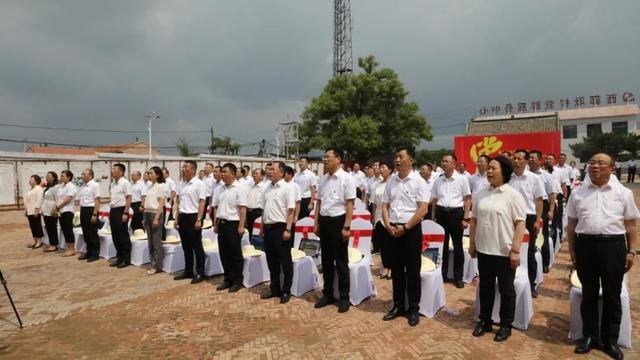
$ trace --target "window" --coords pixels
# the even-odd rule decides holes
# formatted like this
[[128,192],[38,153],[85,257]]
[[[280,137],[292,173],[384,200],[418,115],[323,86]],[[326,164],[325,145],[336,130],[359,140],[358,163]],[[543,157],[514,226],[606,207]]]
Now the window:
[[573,139],[577,138],[577,125],[566,125],[562,127],[563,133],[563,138],[566,139]]
[[595,135],[602,134],[602,124],[600,123],[597,123],[593,124],[587,124],[587,137],[590,137]]
[[628,132],[628,124],[625,120],[620,122],[613,122],[612,125],[612,132],[618,134],[626,135]]

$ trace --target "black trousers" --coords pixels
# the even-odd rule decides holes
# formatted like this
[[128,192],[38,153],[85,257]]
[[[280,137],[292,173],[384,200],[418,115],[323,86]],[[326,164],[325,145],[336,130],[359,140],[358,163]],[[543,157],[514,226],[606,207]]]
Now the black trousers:
[[405,292],[408,296],[410,313],[417,313],[419,310],[419,306],[421,294],[421,280],[420,275],[421,261],[422,235],[421,226],[417,225],[410,229],[399,238],[392,238],[389,248],[391,253],[391,260],[393,295],[393,303],[404,310],[405,304]]
[[542,232],[544,240],[541,250],[542,259],[543,263],[543,267],[548,268],[550,263],[550,259],[552,255],[550,250],[549,239],[549,230],[550,230],[548,214],[550,204],[548,200],[543,201],[542,219],[543,223]]
[[250,209],[247,211],[246,222],[246,228],[249,232],[249,236],[250,242],[253,246],[253,227],[256,219],[257,219],[262,216],[263,212],[264,211],[260,208],[256,208],[254,209]]
[[112,233],[113,242],[117,252],[117,258],[119,262],[130,263],[131,247],[131,242],[128,229],[128,223],[121,221],[124,213],[124,207],[116,207],[110,209],[109,218],[109,222]]
[[224,281],[225,281],[231,284],[242,284],[243,278],[242,272],[244,263],[244,259],[242,253],[241,242],[241,238],[238,232],[238,221],[227,221],[219,218],[218,237],[219,250],[224,271]]
[[321,252],[321,260],[324,284],[323,295],[329,298],[333,298],[334,274],[337,268],[339,294],[341,299],[348,300],[349,296],[350,284],[348,262],[348,239],[346,242],[342,236],[342,230],[345,220],[345,215],[333,217],[320,216],[319,224]]
[[[291,254],[291,247],[290,243],[293,242],[293,237],[286,241],[283,238],[283,233],[286,228],[286,223],[276,223],[274,224],[263,224],[264,228],[264,244],[270,275],[270,283],[271,291],[275,293],[290,293],[293,275],[293,266]],[[284,275],[285,276],[281,287],[280,275],[281,267]]]
[[[582,235],[578,234],[574,244],[576,259],[576,270],[582,286],[582,293],[581,314],[583,322],[583,337],[600,338],[604,343],[613,345],[617,343],[619,334],[622,311],[620,298],[625,267],[627,249],[624,235],[610,237]],[[602,286],[602,296],[603,300],[601,324],[599,324],[599,316],[598,303],[600,282]]]
[[534,231],[534,228],[536,217],[535,215],[527,214],[525,223],[527,231],[529,232],[529,241],[527,255],[527,261],[528,275],[531,289],[535,289],[535,281],[537,274],[537,262],[535,257],[536,249],[535,244],[535,240],[537,236],[537,232]]
[[453,266],[454,274],[454,280],[457,282],[462,281],[464,262],[464,251],[462,245],[463,230],[462,223],[464,216],[464,210],[462,207],[458,208],[447,208],[440,206],[436,206],[436,221],[445,229],[445,236],[443,250],[443,254],[442,271],[443,279],[447,279],[449,256],[449,237],[452,241],[454,250],[454,262]]
[[41,216],[40,214],[36,215],[28,215],[28,220],[30,228],[32,235],[33,238],[42,238],[44,235],[42,227]]
[[500,326],[511,328],[514,318],[516,303],[516,295],[514,286],[515,270],[511,268],[509,257],[501,256],[489,255],[477,252],[479,279],[480,320],[488,324],[492,324],[492,314],[495,297],[495,286],[497,277],[499,291],[501,296],[500,303]]
[[73,223],[74,213],[69,211],[61,213],[59,219],[61,230],[67,244],[75,244],[75,237],[73,231]]
[[58,217],[48,216],[45,215],[44,218],[45,227],[50,245],[55,246],[59,246],[58,231],[57,225],[58,223]]
[[132,230],[141,229],[143,229],[143,215],[141,211],[140,212],[141,202],[132,202],[131,204],[131,208],[133,212],[132,218],[131,221],[131,226]]
[[627,183],[633,183],[635,179],[636,169],[636,167],[629,167],[628,170],[628,176]]
[[552,224],[553,233],[549,235],[554,239],[554,248],[557,248],[558,244],[562,241],[563,235],[563,214],[564,208],[563,210],[564,195],[561,193],[557,193],[557,205],[554,212],[554,218]]
[[382,265],[385,269],[391,269],[393,264],[392,251],[391,247],[393,244],[394,240],[386,230],[384,226],[380,220],[376,225],[374,229],[374,235],[378,244],[380,252]]
[[86,244],[86,255],[89,257],[99,257],[99,244],[98,229],[97,218],[95,224],[91,224],[91,220],[94,209],[94,207],[81,207],[80,212],[80,218],[83,235],[84,240]]
[[194,227],[198,217],[197,213],[188,214],[184,213],[179,213],[179,217],[178,221],[179,225],[179,232],[181,243],[183,249],[185,262],[185,274],[189,275],[193,275],[194,263],[194,253],[195,255],[195,264],[196,274],[204,275],[205,261],[205,254],[202,243],[202,230],[196,230]]
[[310,214],[309,205],[311,202],[311,197],[307,197],[309,198],[303,198],[301,199],[299,215],[298,216],[298,220],[309,216]]

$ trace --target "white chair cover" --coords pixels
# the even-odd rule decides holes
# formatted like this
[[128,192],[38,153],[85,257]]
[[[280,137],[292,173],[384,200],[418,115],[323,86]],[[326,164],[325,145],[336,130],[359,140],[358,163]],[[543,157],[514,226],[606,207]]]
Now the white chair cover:
[[361,218],[353,218],[351,225],[351,237],[349,241],[349,246],[356,248],[364,255],[369,264],[372,264],[371,246],[373,231],[370,221],[365,220]]
[[184,259],[184,253],[182,247],[180,243],[176,244],[163,244],[164,257],[162,270],[167,273],[173,273],[179,271],[184,270],[185,266]]
[[[368,257],[363,253],[363,257],[361,261],[349,265],[350,287],[350,301],[354,306],[359,304],[366,299],[377,295],[377,290],[370,269],[370,256]],[[351,221],[351,228],[359,232],[358,234],[365,234],[365,236],[360,235],[357,241],[353,232],[349,242],[350,246],[357,242],[366,241],[366,234],[370,234],[372,230],[371,222],[358,218]],[[337,284],[337,269],[334,274],[334,296],[339,300],[339,290]],[[368,240],[370,249],[371,236],[369,235]]]
[[537,290],[538,289],[542,283],[544,279],[543,269],[542,256],[540,251],[536,251],[535,256],[537,268],[536,275],[536,281],[535,279],[536,284],[535,286]]
[[83,234],[81,234],[81,228],[77,227],[76,226],[73,230],[75,238],[75,245],[74,245],[76,252],[82,253],[86,253],[86,244],[84,240]]
[[131,264],[136,266],[140,266],[143,264],[149,263],[150,259],[148,245],[148,240],[131,240],[132,245],[131,250]]
[[[300,243],[303,238],[318,240],[320,239],[315,235],[314,230],[314,219],[310,217],[305,217],[305,218],[298,220],[294,229],[294,248],[299,249]],[[317,267],[321,262],[321,253],[317,259],[313,259]]]
[[270,280],[270,273],[269,271],[265,252],[259,256],[244,256],[243,277],[243,285],[247,288],[251,288]]
[[219,249],[205,251],[206,258],[205,263],[205,276],[211,276],[221,274],[225,273],[224,272],[222,265],[220,256]]
[[[313,259],[309,256],[293,261],[293,276],[291,290],[291,295],[299,297],[308,292],[312,291],[316,288],[320,288],[321,284],[321,278]],[[281,272],[281,284],[284,279],[284,274]]]
[[431,318],[442,308],[446,305],[446,300],[441,268],[444,242],[444,228],[435,222],[430,220],[425,220],[421,223],[422,233],[422,250],[429,248],[434,248],[438,249],[438,256],[436,270],[429,272],[421,272],[421,291],[420,306],[419,313],[425,316]]
[[362,219],[367,221],[371,223],[371,221],[372,217],[370,212],[365,208],[359,209],[355,209],[355,207],[352,216],[352,220],[358,219]]
[[[471,283],[477,274],[477,259],[472,258],[469,254],[467,248],[463,248],[464,259],[463,270],[463,282],[467,283]],[[449,257],[447,273],[447,279],[453,279],[454,253],[453,245],[450,239],[448,246],[449,250],[448,255]],[[463,236],[468,236],[468,228],[463,231]]]
[[[531,290],[528,277],[527,266],[527,252],[529,244],[529,234],[525,229],[525,235],[520,250],[520,270],[517,274],[514,280],[514,286],[516,294],[516,305],[514,319],[512,326],[522,330],[526,330],[530,321],[533,316],[533,301],[531,295]],[[496,282],[495,299],[492,314],[492,320],[496,323],[500,322],[499,312],[500,306],[500,293]],[[480,309],[479,286],[476,289],[476,300],[474,318],[478,320]]]
[[359,210],[364,209],[365,211],[367,207],[366,206],[362,200],[358,198],[355,198],[354,206],[354,210]]
[[[631,337],[632,327],[629,295],[627,285],[627,275],[625,274],[623,279],[623,283],[621,292],[622,314],[620,327],[620,331],[618,339],[618,345],[628,348],[631,348]],[[570,294],[570,325],[569,338],[573,341],[577,340],[583,337],[583,323],[580,310],[582,299],[582,289],[572,287]],[[602,293],[600,290],[600,298],[598,303],[599,309],[599,320],[601,319],[602,313]]]
[[107,260],[117,256],[117,251],[113,242],[112,234],[103,234],[99,230],[100,251],[99,256]]

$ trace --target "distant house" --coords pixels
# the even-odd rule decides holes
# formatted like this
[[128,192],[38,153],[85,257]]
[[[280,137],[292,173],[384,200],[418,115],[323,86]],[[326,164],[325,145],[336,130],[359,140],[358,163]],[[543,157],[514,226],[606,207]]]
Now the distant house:
[[[27,148],[27,152],[42,154],[73,155],[88,155],[92,156],[101,153],[114,153],[127,154],[148,155],[148,146],[145,142],[139,141],[125,144],[116,144],[94,147],[84,147],[80,148],[72,147],[35,146]],[[156,148],[152,147],[152,155],[159,155],[160,153]]]

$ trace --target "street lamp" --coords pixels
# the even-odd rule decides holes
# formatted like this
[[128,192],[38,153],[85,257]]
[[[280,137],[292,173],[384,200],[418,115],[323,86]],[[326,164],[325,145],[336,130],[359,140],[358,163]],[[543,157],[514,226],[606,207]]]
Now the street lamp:
[[145,116],[145,117],[148,121],[149,142],[148,147],[148,160],[151,161],[152,159],[152,138],[151,134],[152,128],[152,121],[155,119],[159,119],[160,115],[154,112],[152,113]]

